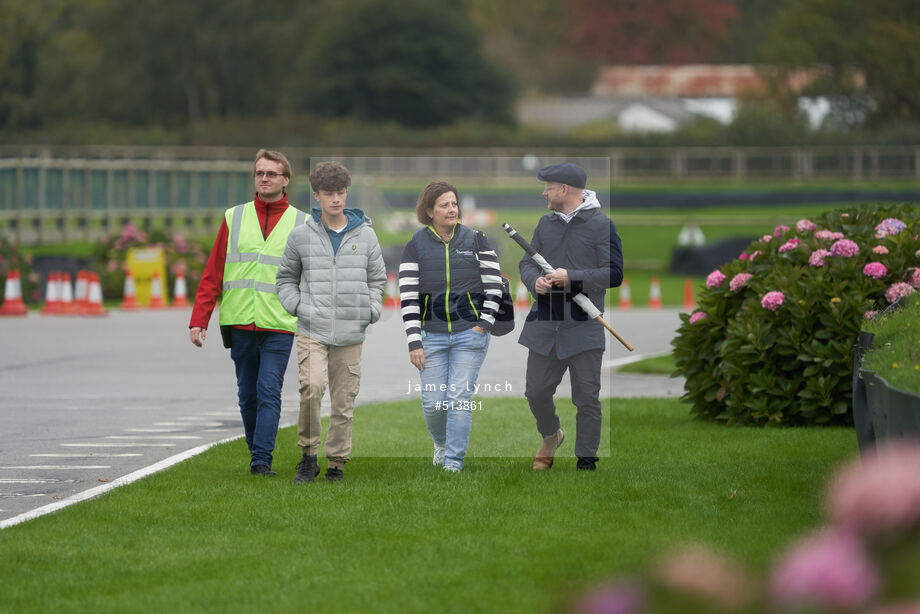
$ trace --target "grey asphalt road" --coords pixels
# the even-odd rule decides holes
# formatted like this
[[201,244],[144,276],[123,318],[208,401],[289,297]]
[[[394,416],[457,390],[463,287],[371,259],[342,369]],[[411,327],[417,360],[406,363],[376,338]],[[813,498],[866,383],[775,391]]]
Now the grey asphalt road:
[[[56,317],[0,318],[0,522],[110,482],[198,446],[240,435],[242,428],[236,404],[233,366],[212,317],[212,332],[202,349],[190,345],[187,330],[189,313],[186,309],[124,313],[115,311],[101,318]],[[358,404],[401,399],[418,405],[418,394],[410,391],[419,376],[408,360],[401,320],[397,310],[387,310],[381,321],[370,328],[364,348],[362,381]],[[506,337],[494,338],[480,374],[480,396],[523,396],[526,350],[516,343],[518,330]],[[678,310],[637,310],[610,314],[611,323],[642,355],[668,352],[678,322]],[[608,363],[603,378],[603,396],[680,396],[683,382],[666,377],[617,375]],[[295,356],[291,357],[283,390],[282,424],[295,424],[299,405]],[[630,354],[608,335],[607,361],[616,361]],[[569,396],[567,377],[558,391],[560,396]],[[248,459],[241,459],[241,471],[246,470]]]

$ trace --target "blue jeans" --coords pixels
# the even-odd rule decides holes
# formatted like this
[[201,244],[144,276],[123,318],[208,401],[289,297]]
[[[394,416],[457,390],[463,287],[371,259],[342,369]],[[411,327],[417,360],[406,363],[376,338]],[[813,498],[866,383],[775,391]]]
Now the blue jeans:
[[281,394],[283,381],[294,339],[294,334],[234,329],[232,333],[231,357],[235,364],[238,388],[239,405],[247,443],[251,456],[251,466],[260,465],[271,466],[281,411]]
[[489,335],[469,329],[458,333],[423,333],[422,343],[425,357],[425,368],[420,373],[422,388],[422,407],[428,430],[435,444],[446,447],[444,466],[462,468],[471,430],[472,412],[471,400],[474,386],[489,345]]

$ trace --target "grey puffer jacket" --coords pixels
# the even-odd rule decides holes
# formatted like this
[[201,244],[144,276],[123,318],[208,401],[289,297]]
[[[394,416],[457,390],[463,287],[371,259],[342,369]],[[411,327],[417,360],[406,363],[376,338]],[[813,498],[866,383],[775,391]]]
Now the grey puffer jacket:
[[285,310],[298,317],[298,331],[320,342],[337,346],[358,344],[364,342],[366,326],[380,319],[382,311],[382,299],[387,278],[382,252],[371,222],[360,209],[350,209],[350,218],[360,215],[358,223],[349,225],[344,232],[337,252],[333,252],[332,243],[322,222],[313,217],[290,233],[276,278],[278,297]]

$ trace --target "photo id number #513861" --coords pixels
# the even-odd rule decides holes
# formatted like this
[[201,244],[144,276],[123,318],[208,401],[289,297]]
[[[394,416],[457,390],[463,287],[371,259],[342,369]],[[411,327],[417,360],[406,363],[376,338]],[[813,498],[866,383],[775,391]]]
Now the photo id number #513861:
[[469,401],[437,401],[435,405],[435,410],[441,410],[446,411],[450,409],[454,409],[458,411],[468,411],[483,410],[483,400],[471,400]]

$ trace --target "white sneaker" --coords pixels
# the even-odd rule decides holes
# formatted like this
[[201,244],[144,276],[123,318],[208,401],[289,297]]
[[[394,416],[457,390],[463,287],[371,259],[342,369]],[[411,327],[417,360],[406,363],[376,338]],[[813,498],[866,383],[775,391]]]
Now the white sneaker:
[[434,443],[434,449],[433,458],[432,462],[434,466],[442,466],[443,464],[446,453],[446,446],[444,446]]
[[455,465],[445,465],[444,468],[445,471],[453,473],[457,473],[461,472],[461,468]]

